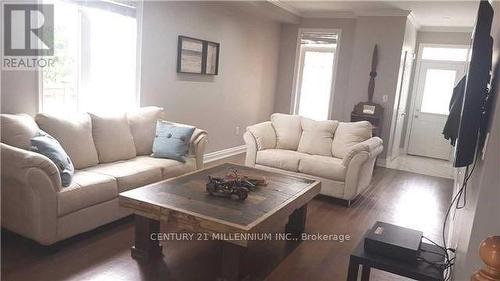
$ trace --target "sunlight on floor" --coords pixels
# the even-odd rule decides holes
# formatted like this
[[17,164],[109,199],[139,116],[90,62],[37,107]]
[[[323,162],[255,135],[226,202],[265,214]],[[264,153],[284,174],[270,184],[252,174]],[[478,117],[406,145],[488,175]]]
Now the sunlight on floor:
[[[401,188],[405,190],[394,204],[394,219],[397,224],[406,227],[423,231],[425,233],[432,233],[432,230],[439,228],[441,220],[435,220],[436,209],[437,211],[442,203],[433,192],[429,192],[429,188],[415,188],[415,186],[401,186]],[[422,184],[426,184],[423,181]]]
[[422,174],[453,179],[454,175],[454,169],[451,162],[444,160],[418,156],[408,155],[402,155],[386,164],[386,167],[389,168],[406,171]]

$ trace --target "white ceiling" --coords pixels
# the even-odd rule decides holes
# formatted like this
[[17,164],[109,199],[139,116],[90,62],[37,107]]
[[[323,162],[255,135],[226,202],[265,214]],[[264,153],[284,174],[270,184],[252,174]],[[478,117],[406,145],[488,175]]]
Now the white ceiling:
[[472,27],[474,24],[479,1],[458,1],[454,0],[442,1],[431,1],[427,0],[413,1],[339,1],[332,0],[322,1],[298,1],[276,0],[269,1],[285,9],[302,17],[351,17],[367,15],[404,15],[410,12],[419,26],[426,27]]

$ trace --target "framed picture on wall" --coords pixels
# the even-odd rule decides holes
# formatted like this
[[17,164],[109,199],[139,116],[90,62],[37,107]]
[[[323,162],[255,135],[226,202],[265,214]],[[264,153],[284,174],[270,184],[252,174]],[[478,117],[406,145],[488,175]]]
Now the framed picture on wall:
[[202,69],[203,55],[203,41],[198,39],[191,38],[182,36],[179,36],[178,47],[178,56],[177,71],[183,73],[187,73],[202,74],[203,68]]
[[219,44],[217,43],[211,42],[207,42],[206,62],[205,69],[205,73],[208,74],[213,75],[217,75],[218,73],[218,68],[219,48]]
[[178,43],[177,66],[177,73],[203,74],[212,75],[218,75],[218,67],[220,44],[218,43],[208,41],[184,36],[178,36]]

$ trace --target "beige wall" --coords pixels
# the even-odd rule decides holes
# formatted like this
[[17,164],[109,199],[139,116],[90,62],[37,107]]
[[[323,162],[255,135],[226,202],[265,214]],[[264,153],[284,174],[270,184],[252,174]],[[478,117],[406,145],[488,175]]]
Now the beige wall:
[[[250,13],[244,6],[230,3],[170,2],[157,2],[145,1],[142,46],[141,105],[155,105],[165,107],[169,120],[192,124],[209,131],[209,139],[208,152],[243,145],[242,134],[247,126],[269,119],[274,107],[274,97],[278,58],[280,33],[280,25],[263,17],[256,17],[256,11]],[[221,43],[219,72],[217,76],[176,74],[177,35],[185,35]],[[33,115],[38,112],[37,72],[32,71],[2,71],[1,100],[1,113],[28,113]],[[240,134],[236,135],[236,127],[240,127]]]
[[300,24],[282,24],[281,28],[280,45],[280,53],[278,71],[278,77],[276,89],[275,106],[274,111],[284,113],[290,113],[290,110],[293,87],[294,70],[296,55],[297,39],[299,28],[312,28],[341,29],[341,34],[340,45],[338,49],[339,55],[338,54],[337,75],[335,81],[334,96],[332,102],[332,119],[344,120],[344,103],[348,92],[351,61],[355,30],[356,23],[355,19],[303,19]]
[[[233,9],[222,3],[178,2],[146,2],[144,4],[144,13],[142,47],[141,105],[157,105],[165,108],[168,119],[197,126],[209,132],[208,152],[229,148],[243,144],[242,134],[247,126],[269,119],[274,107],[274,96],[278,57],[280,28],[279,24],[250,16],[238,9]],[[220,43],[219,75],[215,76],[180,74],[176,73],[177,45],[178,34],[213,41]],[[236,126],[240,127],[240,134],[236,134]]]
[[[470,180],[469,180],[467,196],[467,204],[464,209],[457,211],[456,216],[455,226],[452,230],[455,239],[458,240],[455,280],[469,280],[472,273],[484,265],[479,257],[478,248],[481,241],[487,237],[493,235],[500,235],[500,176],[498,172],[500,164],[500,77],[498,78],[496,89],[495,100],[492,107],[494,111],[490,128],[490,132],[488,144],[485,151],[484,159],[478,163]],[[494,40],[494,63],[500,59],[500,2],[494,2],[495,15],[492,33]]]
[[[331,118],[344,121],[350,120],[350,114],[355,104],[367,100],[367,91],[373,46],[378,43],[379,49],[379,64],[374,97],[374,101],[383,105],[385,109],[384,118],[383,137],[387,144],[391,123],[392,109],[395,98],[400,59],[405,30],[406,17],[400,16],[392,17],[359,17],[355,19],[303,19],[300,24],[282,24],[278,77],[274,111],[289,113],[290,109],[293,85],[294,67],[298,30],[300,28],[330,28],[341,29],[341,36],[339,48],[339,58],[335,83]],[[388,95],[388,103],[382,103],[382,95]],[[385,157],[385,148],[381,158]]]
[[[351,111],[356,103],[368,100],[367,93],[369,73],[371,66],[372,51],[374,44],[378,45],[379,60],[373,101],[380,104],[384,107],[384,111],[382,133],[382,138],[384,141],[384,150],[380,156],[381,160],[385,158],[389,147],[389,140],[394,104],[396,100],[398,77],[401,58],[401,54],[404,38],[406,22],[406,17],[360,17],[357,21],[355,38],[349,81],[349,89],[348,96],[344,105],[345,109],[344,116],[345,120],[349,120]],[[386,103],[383,102],[382,98],[386,94],[388,98]]]
[[423,31],[419,31],[417,35],[417,44],[423,43],[442,44],[453,44],[462,45],[462,44],[469,45],[471,37],[471,32],[437,32]]
[[38,111],[38,85],[37,87],[38,79],[38,71],[17,71],[1,70],[1,89],[0,102],[1,106],[0,113],[26,113],[34,116]]

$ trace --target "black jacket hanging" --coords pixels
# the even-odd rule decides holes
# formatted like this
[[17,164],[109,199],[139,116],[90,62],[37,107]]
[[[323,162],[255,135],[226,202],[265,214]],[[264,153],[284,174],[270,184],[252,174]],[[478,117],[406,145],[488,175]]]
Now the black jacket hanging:
[[445,139],[450,140],[451,145],[455,146],[455,143],[458,136],[462,109],[466,80],[466,76],[464,76],[458,83],[455,87],[450,101],[449,108],[449,113],[448,118],[445,125],[442,133]]

